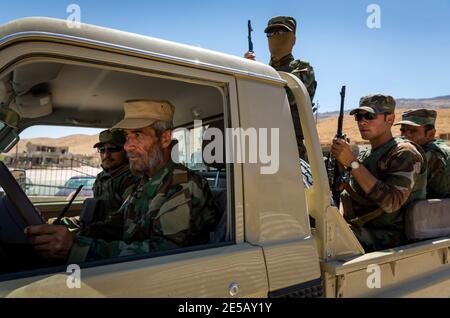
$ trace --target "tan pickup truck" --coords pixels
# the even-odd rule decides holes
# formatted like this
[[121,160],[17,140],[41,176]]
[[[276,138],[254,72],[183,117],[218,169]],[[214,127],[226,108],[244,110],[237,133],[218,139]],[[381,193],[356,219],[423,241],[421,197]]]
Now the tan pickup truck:
[[[83,24],[72,29],[62,20],[42,18],[25,18],[0,26],[0,148],[4,153],[13,147],[24,129],[37,125],[67,126],[105,128],[111,127],[123,117],[123,101],[134,99],[170,100],[176,106],[175,125],[179,129],[175,136],[184,147],[178,154],[189,162],[188,150],[194,151],[196,142],[188,144],[189,132],[215,127],[222,131],[241,129],[249,142],[238,144],[244,154],[259,145],[260,160],[229,160],[222,164],[194,164],[190,166],[210,181],[211,190],[217,200],[222,218],[209,244],[145,255],[130,256],[79,264],[81,286],[68,284],[68,280],[74,272],[65,265],[0,273],[0,296],[186,297],[450,297],[449,224],[424,223],[423,213],[436,210],[429,207],[443,202],[424,202],[425,209],[412,209],[409,224],[411,244],[391,249],[366,254],[336,208],[330,204],[330,191],[319,140],[307,91],[297,78],[260,63],[212,51],[139,35]],[[313,186],[305,189],[301,177],[296,139],[286,89],[291,90],[297,102],[313,179]],[[33,204],[45,217],[63,208],[65,202],[43,203]],[[252,131],[269,132],[275,143],[263,144],[261,134],[252,135]],[[71,212],[80,213],[84,203],[75,201]],[[0,223],[0,240],[8,240],[1,233],[4,229]],[[195,127],[194,120],[201,120],[201,127]]]

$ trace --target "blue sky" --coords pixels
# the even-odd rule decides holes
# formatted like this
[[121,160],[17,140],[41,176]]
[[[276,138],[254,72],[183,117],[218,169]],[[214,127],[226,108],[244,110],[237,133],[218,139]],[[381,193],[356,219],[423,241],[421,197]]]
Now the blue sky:
[[[252,19],[254,49],[259,61],[268,63],[269,57],[266,38],[263,30],[269,18],[276,15],[293,15],[298,21],[297,44],[294,50],[295,57],[309,60],[315,69],[318,86],[315,100],[319,102],[321,112],[338,110],[340,85],[347,85],[347,96],[346,109],[355,106],[361,96],[375,92],[387,92],[398,98],[422,98],[450,95],[450,0],[409,1],[403,0],[342,0],[338,1],[324,0],[309,1],[299,0],[270,1],[262,0],[240,0],[215,1],[207,0],[125,1],[94,1],[88,0],[56,1],[49,0],[31,1],[3,1],[0,5],[0,23],[27,16],[46,16],[66,19],[70,15],[66,11],[68,4],[75,3],[81,7],[81,21],[89,23],[188,44],[240,56],[247,50],[247,20]],[[381,29],[369,29],[366,22],[369,15],[366,8],[373,3],[379,5],[381,12]],[[65,133],[73,133],[70,128]]]

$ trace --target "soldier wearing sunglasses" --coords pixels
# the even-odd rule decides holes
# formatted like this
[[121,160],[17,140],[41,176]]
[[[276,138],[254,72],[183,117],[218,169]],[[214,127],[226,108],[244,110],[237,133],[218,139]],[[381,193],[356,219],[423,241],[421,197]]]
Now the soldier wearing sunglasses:
[[[112,213],[118,210],[124,201],[127,194],[125,190],[132,185],[138,182],[139,178],[131,174],[129,167],[129,162],[123,147],[126,137],[124,131],[116,131],[104,130],[99,135],[99,142],[94,145],[100,155],[102,171],[96,177],[93,187],[94,198],[99,201],[90,221],[92,223],[103,221]],[[60,222],[71,230],[84,232],[88,231],[88,227],[84,226],[78,217],[64,217]],[[52,219],[48,221],[51,225],[55,219]]]
[[132,185],[138,182],[139,178],[133,175],[129,168],[129,162],[124,149],[124,145],[126,141],[126,136],[124,132],[120,130],[113,131],[105,130],[100,133],[99,138],[99,142],[94,145],[100,155],[102,171],[97,176],[93,188],[94,198],[101,200],[93,219],[93,222],[105,220],[108,215],[118,210],[124,201],[127,194],[125,190]]
[[359,107],[351,111],[349,115],[354,115],[362,138],[370,143],[371,149],[360,153],[358,157],[353,154],[347,141],[340,139],[333,139],[332,152],[336,158],[350,173],[350,181],[341,195],[342,201],[341,211],[365,249],[371,251],[395,247],[406,243],[403,222],[405,206],[411,201],[425,199],[426,193],[426,161],[424,152],[420,147],[412,142],[402,138],[393,138],[391,129],[395,119],[395,101],[391,96],[378,94],[361,98]]
[[[292,51],[296,41],[296,32],[297,22],[293,17],[285,16],[278,16],[270,19],[266,28],[264,31],[267,35],[270,54],[271,54],[270,65],[271,66],[278,71],[288,72],[297,76],[305,85],[312,101],[314,97],[317,85],[313,67],[306,61],[293,58]],[[243,56],[248,59],[255,60],[255,56],[253,52],[248,52]]]

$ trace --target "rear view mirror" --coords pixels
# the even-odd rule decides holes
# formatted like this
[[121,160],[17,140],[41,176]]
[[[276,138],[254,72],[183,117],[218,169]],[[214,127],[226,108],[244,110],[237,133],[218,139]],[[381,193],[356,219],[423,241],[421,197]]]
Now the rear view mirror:
[[0,122],[17,129],[20,118],[19,114],[13,110],[12,109],[4,108],[0,108]]

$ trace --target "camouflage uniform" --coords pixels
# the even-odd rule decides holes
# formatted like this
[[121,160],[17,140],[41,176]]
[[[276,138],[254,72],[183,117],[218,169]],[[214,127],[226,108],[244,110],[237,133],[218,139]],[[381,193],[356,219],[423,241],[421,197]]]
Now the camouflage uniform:
[[434,140],[431,142],[422,146],[426,154],[428,164],[427,187],[427,199],[444,198],[450,198],[450,148],[446,142],[442,140]]
[[[341,196],[344,207],[346,220],[351,224],[354,232],[364,247],[366,251],[378,250],[398,246],[405,242],[403,219],[404,215],[404,209],[409,202],[425,198],[426,178],[426,161],[424,152],[419,146],[407,140],[400,138],[393,138],[380,147],[360,153],[358,159],[378,181],[370,192],[366,194],[357,183],[354,177],[350,177],[350,182],[346,189]],[[369,111],[373,113],[392,113],[395,109],[395,102],[391,96],[376,95],[362,98],[360,102],[360,107],[354,110],[349,114],[353,114],[360,110]]]
[[126,163],[110,172],[103,171],[98,174],[93,187],[94,198],[100,201],[99,207],[96,210],[95,216],[92,220],[93,222],[105,220],[108,215],[119,210],[126,198],[126,190],[131,186],[139,182],[139,177],[133,175],[129,169],[129,164]]
[[[299,60],[295,60],[291,53],[277,62],[271,60],[270,65],[278,71],[282,71],[291,73],[298,77],[305,85],[308,90],[311,101],[313,100],[317,84],[315,80],[314,71],[312,67],[306,62]],[[303,142],[304,138],[300,122],[300,118],[295,99],[291,91],[287,89],[287,94],[289,103],[298,145],[300,158],[305,159],[307,158],[306,153],[306,149]]]
[[[131,174],[128,163],[126,163],[111,172],[102,171],[97,176],[93,188],[94,199],[99,201],[94,214],[92,217],[91,222],[96,222],[105,220],[109,214],[119,211],[118,210],[125,200],[127,195],[126,191],[130,186],[139,182],[139,178]],[[85,229],[85,225],[78,215],[75,217],[65,217],[61,219],[61,224],[64,225],[72,231],[81,231],[82,234]],[[49,220],[48,224],[52,224],[56,218],[54,218]]]
[[[120,207],[126,199],[126,191],[130,186],[139,182],[139,178],[132,175],[127,160],[122,165],[113,170],[108,172],[104,170],[98,174],[94,183],[93,188],[94,199],[99,201],[94,214],[89,222],[97,222],[105,220],[109,214],[117,212]],[[94,148],[100,147],[106,144],[111,144],[116,146],[123,147],[126,137],[123,131],[116,131],[104,130],[99,135],[99,142],[94,145]],[[72,231],[80,231],[83,233],[85,226],[84,222],[78,217],[64,217],[60,222]],[[52,219],[48,221],[51,225],[55,219]]]
[[[313,101],[317,85],[315,78],[314,70],[310,63],[306,61],[294,58],[292,54],[289,54],[276,61],[272,58],[269,64],[271,66],[276,70],[293,74],[300,79],[307,89],[312,104],[314,107]],[[295,99],[290,90],[287,90],[287,94],[290,106],[293,121],[299,150],[299,154],[302,159],[306,159],[306,149],[303,143],[303,138],[304,140],[302,129],[300,123],[300,119]],[[295,34],[297,25],[296,20],[292,17],[280,16],[270,19],[265,30],[266,33],[270,32],[271,28],[278,27],[282,27],[287,29]]]
[[314,97],[317,85],[315,78],[314,70],[310,63],[306,61],[298,59],[296,61],[291,53],[278,61],[271,60],[269,64],[276,70],[285,72],[290,73],[296,76],[300,79],[307,89],[311,100],[312,101]]
[[[123,164],[111,171],[104,170],[98,174],[94,183],[93,188],[94,198],[99,201],[95,213],[90,221],[91,223],[95,222],[104,221],[111,214],[118,211],[128,195],[126,191],[129,187],[139,182],[139,177],[133,175],[129,169],[129,164],[127,159]],[[123,148],[126,141],[126,134],[121,130],[105,130],[100,133],[99,138],[99,142],[94,145],[94,148],[98,148],[108,144]]]
[[153,178],[143,177],[138,185],[134,186],[131,193],[117,213],[110,215],[106,221],[97,223],[90,226],[85,236],[77,235],[68,262],[74,262],[148,253],[205,243],[209,242],[209,234],[213,231],[218,220],[217,209],[207,182],[192,171],[179,164],[169,161]]
[[[426,154],[428,164],[427,185],[427,199],[450,198],[450,148],[444,140],[433,140],[425,144],[421,145]],[[437,112],[433,110],[424,109],[408,110],[402,114],[402,120],[394,125],[424,126],[429,125],[434,127],[437,115]]]

